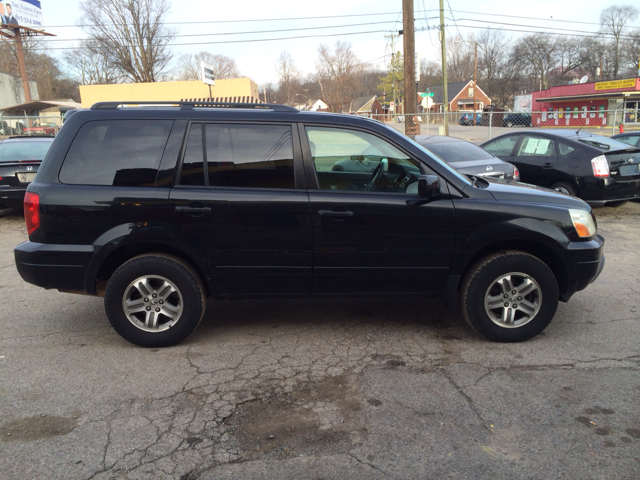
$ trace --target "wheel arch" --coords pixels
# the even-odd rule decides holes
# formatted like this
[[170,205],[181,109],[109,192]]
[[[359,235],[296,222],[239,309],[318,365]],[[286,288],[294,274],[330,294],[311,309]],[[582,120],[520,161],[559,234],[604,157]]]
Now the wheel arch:
[[459,293],[463,281],[471,269],[475,267],[481,260],[489,256],[509,251],[520,251],[535,256],[545,263],[552,271],[558,283],[560,296],[562,298],[563,294],[569,287],[568,275],[564,264],[559,256],[548,246],[542,243],[529,240],[514,239],[510,240],[505,240],[486,245],[475,253],[466,264],[459,278],[456,288],[456,294]]
[[110,252],[96,265],[89,269],[89,272],[96,272],[93,274],[89,274],[87,278],[87,292],[92,287],[95,294],[103,295],[106,284],[115,271],[123,264],[129,260],[142,254],[157,253],[161,253],[174,256],[188,263],[202,278],[207,297],[215,295],[215,287],[207,268],[200,259],[187,253],[176,246],[170,244],[159,242],[145,242],[120,246]]

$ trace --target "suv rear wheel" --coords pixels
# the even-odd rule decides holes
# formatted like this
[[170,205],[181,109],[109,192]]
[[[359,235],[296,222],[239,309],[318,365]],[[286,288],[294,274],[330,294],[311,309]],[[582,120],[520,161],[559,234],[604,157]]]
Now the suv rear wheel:
[[105,309],[110,323],[121,336],[130,342],[143,347],[162,347],[174,345],[188,337],[196,328],[203,317],[206,305],[206,298],[200,276],[191,266],[178,258],[160,253],[143,254],[130,260],[119,267],[109,280],[105,292]]
[[532,338],[545,329],[556,312],[559,296],[559,290],[556,278],[547,265],[538,258],[523,252],[512,251],[498,254],[485,258],[473,267],[464,280],[461,295],[463,315],[467,323],[480,334],[494,341],[517,342]]

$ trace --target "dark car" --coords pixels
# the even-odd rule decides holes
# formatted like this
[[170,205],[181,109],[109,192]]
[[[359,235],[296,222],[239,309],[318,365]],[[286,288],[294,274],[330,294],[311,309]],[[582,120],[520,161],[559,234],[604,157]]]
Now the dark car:
[[22,207],[25,192],[27,187],[34,179],[42,160],[52,143],[53,139],[26,137],[11,137],[0,142],[0,211],[12,207]]
[[609,138],[611,138],[630,145],[640,148],[640,131],[634,131],[636,132],[631,132],[614,135]]
[[507,127],[509,128],[515,126],[533,127],[532,119],[530,114],[526,113],[510,113],[503,116],[503,127]]
[[[463,126],[467,126],[474,125],[474,119],[473,112],[468,112],[470,113],[465,113],[459,118],[458,123]],[[481,125],[482,121],[482,113],[476,113],[476,116],[475,125]]]
[[519,169],[522,182],[550,188],[582,199],[593,205],[620,206],[628,200],[640,198],[640,149],[614,139],[573,130],[545,130],[505,134],[482,144],[481,147],[496,156],[515,165]]
[[[24,280],[44,288],[104,296],[105,311],[113,328],[128,341],[146,347],[170,346],[184,339],[196,328],[204,313],[207,298],[362,296],[402,298],[441,295],[451,310],[459,305],[467,322],[478,332],[495,341],[523,341],[541,332],[553,318],[558,304],[589,285],[602,271],[604,239],[597,234],[595,217],[587,204],[576,198],[503,180],[463,176],[418,144],[385,124],[358,116],[299,111],[289,106],[262,104],[181,103],[177,105],[121,108],[119,103],[102,103],[74,114],[60,131],[25,196],[25,217],[29,239],[15,248],[16,267]],[[342,159],[357,161],[368,155],[378,164],[373,171],[334,170]]]
[[420,135],[410,137],[415,141],[460,172],[466,175],[480,176],[519,181],[519,171],[515,166],[498,158],[472,143],[453,137]]

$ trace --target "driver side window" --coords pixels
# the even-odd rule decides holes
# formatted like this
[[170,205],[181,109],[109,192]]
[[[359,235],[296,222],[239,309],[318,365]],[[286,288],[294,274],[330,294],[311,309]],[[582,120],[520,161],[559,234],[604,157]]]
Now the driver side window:
[[305,127],[320,190],[376,192],[411,194],[416,188],[420,170],[418,163],[385,141],[373,135],[353,130],[319,127]]

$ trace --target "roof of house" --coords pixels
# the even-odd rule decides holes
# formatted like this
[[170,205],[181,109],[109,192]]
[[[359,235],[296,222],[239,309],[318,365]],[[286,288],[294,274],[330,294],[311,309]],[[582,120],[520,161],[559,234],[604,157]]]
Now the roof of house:
[[[471,81],[466,79],[466,81],[452,82],[447,84],[448,96],[449,101],[459,94],[462,89]],[[436,85],[438,86],[428,87],[428,91],[432,92],[434,93],[433,100],[434,104],[443,104],[443,96],[442,85]]]
[[341,112],[346,114],[350,113],[365,112],[371,112],[373,108],[373,104],[377,98],[377,94],[372,96],[366,96],[357,98],[353,100],[348,104],[343,105]]

